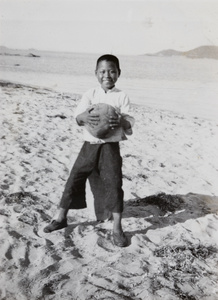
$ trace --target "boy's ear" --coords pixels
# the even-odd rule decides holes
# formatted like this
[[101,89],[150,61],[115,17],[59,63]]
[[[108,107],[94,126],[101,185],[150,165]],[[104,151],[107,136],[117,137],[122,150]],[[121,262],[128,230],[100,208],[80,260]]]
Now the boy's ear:
[[121,74],[121,69],[119,69],[118,71],[119,77]]

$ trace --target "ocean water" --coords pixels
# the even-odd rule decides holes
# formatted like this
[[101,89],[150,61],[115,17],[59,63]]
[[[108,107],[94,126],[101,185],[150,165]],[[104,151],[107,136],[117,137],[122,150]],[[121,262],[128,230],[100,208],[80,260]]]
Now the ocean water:
[[[192,59],[184,57],[170,57],[140,56],[124,56],[120,55],[121,75],[117,83],[117,87],[125,91],[130,97],[132,103],[150,106],[154,108],[178,112],[192,116],[216,119],[218,115],[218,60],[210,59]],[[70,53],[59,52],[37,51],[37,53],[40,57],[26,57],[23,52],[17,53],[21,56],[0,55],[0,79],[7,80],[50,88],[60,91],[81,94],[90,88],[98,84],[94,74],[96,61],[99,56],[98,54]]]

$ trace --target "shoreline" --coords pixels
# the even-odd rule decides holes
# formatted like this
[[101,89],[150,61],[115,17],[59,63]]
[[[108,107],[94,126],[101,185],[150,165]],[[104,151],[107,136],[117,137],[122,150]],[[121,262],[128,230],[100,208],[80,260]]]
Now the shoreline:
[[[201,86],[202,93],[205,93],[205,88],[211,95],[211,100],[208,99],[206,104],[204,101],[200,100],[203,97],[200,97],[198,102],[196,102],[196,95],[191,101],[188,95],[191,94],[196,93],[195,89],[191,88],[191,86],[186,88],[185,95],[183,89],[180,90],[180,84],[176,87],[172,87],[171,84],[167,87],[166,85],[166,91],[162,92],[159,88],[159,83],[152,82],[154,85],[151,89],[149,86],[143,89],[132,89],[133,84],[134,86],[133,80],[129,79],[120,79],[120,83],[118,87],[125,91],[129,96],[131,100],[131,105],[135,106],[146,107],[163,111],[167,111],[170,113],[177,114],[198,119],[202,119],[210,121],[217,121],[218,109],[218,103],[214,100],[218,92],[218,88],[211,87],[206,88],[207,84],[206,83],[205,87]],[[32,84],[33,78],[29,80],[29,83],[27,79],[16,80],[0,79],[1,82],[16,84],[23,86],[48,90],[55,92],[77,95],[78,99],[87,89],[79,90],[81,91],[75,93],[75,89],[71,87],[69,90],[68,85],[59,86],[52,83],[53,79],[51,80],[50,84],[42,85],[43,80],[39,81],[39,80],[33,81],[39,84]],[[89,87],[97,85],[95,78],[86,78]],[[169,97],[168,93],[170,93],[172,99],[177,98],[176,102],[169,101]],[[146,95],[147,100],[144,102],[144,95]],[[124,88],[130,84],[130,88]],[[164,99],[162,101],[158,100],[162,98]],[[79,82],[78,78],[80,78],[80,75],[77,79],[78,83]],[[198,91],[200,96],[201,90]],[[135,83],[137,87],[137,79]],[[169,83],[166,82],[165,85]]]
[[[217,83],[218,77],[217,69],[218,65],[218,60],[201,59],[195,60],[177,56],[171,57],[164,56],[160,57],[141,56],[133,57],[126,56],[121,58],[121,65],[122,73],[115,87],[122,89],[129,96],[131,103],[158,109],[170,111],[188,116],[217,121],[218,109],[218,103],[217,101],[218,89]],[[89,89],[98,85],[94,72],[95,66],[95,62],[98,56],[71,53],[67,54],[61,53],[45,54],[42,50],[40,58],[28,57],[1,57],[1,79],[40,87],[49,88],[59,92],[74,93],[81,95]]]

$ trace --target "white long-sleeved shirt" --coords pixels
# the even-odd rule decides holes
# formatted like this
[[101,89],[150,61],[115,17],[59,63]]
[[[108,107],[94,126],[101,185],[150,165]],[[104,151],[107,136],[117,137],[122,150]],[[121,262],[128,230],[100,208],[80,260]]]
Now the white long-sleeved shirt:
[[94,144],[110,142],[118,142],[127,139],[126,135],[132,135],[132,129],[134,122],[134,118],[128,115],[130,103],[129,97],[122,91],[115,87],[112,89],[106,92],[101,87],[97,87],[91,89],[84,93],[76,109],[75,114],[75,118],[80,114],[87,110],[91,105],[100,103],[104,103],[108,104],[112,106],[118,110],[126,120],[130,122],[131,128],[125,131],[122,127],[115,128],[114,133],[111,137],[104,139],[99,139],[91,135],[84,126],[83,131],[84,129],[84,140]]

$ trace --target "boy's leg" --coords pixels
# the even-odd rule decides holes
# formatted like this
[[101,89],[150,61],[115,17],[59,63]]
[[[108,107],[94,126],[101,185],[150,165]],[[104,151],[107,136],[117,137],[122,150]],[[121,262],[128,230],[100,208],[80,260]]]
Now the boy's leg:
[[122,228],[121,219],[122,221],[122,213],[113,213],[112,212],[114,221],[113,226],[113,240],[115,245],[119,247],[126,247],[128,244],[128,240],[123,231]]
[[122,217],[122,213],[112,213],[114,222],[113,225],[113,232],[118,233],[122,232],[122,223],[121,225]]
[[123,209],[123,201],[122,178],[122,159],[120,155],[119,144],[117,143],[105,143],[102,147],[99,159],[98,167],[100,176],[105,190],[105,205],[107,209],[113,213],[122,213]]
[[121,220],[122,222],[123,201],[122,178],[122,159],[120,153],[119,143],[108,143],[102,146],[101,152],[99,160],[99,170],[102,181],[104,185],[105,191],[105,203],[108,210],[112,212],[113,217],[114,221],[113,226],[113,236],[115,245],[121,247],[125,247],[128,243],[127,239],[123,232],[122,225]]
[[94,207],[96,218],[99,221],[103,221],[110,218],[111,216],[111,212],[106,209],[105,206],[105,189],[99,173],[97,169],[98,168],[95,168],[88,178],[90,185],[91,190],[93,194],[94,200]]
[[44,232],[50,232],[61,229],[67,226],[67,216],[69,209],[80,209],[86,207],[85,196],[85,185],[87,178],[95,167],[98,155],[99,149],[99,145],[91,145],[87,142],[85,142],[79,154],[68,179],[60,202],[59,209],[59,213],[57,219],[52,221],[49,225],[44,228]]
[[67,219],[68,210],[70,209],[66,208],[59,208],[59,213],[57,218],[57,222],[62,222],[62,221]]

